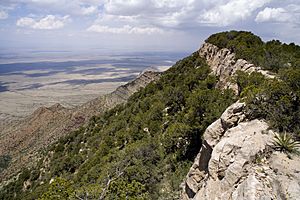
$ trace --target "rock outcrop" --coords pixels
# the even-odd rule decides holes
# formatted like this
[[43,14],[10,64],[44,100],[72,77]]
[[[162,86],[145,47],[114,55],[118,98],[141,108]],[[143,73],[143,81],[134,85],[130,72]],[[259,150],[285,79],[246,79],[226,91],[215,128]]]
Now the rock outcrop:
[[238,86],[231,80],[237,71],[243,71],[249,73],[255,72],[259,72],[270,78],[275,78],[269,71],[263,70],[259,67],[245,60],[241,59],[236,59],[235,54],[229,51],[231,50],[225,48],[221,49],[214,45],[209,43],[204,43],[199,50],[199,55],[204,58],[205,58],[212,71],[213,74],[219,77],[219,81],[217,87],[227,89],[225,88],[230,88],[234,90],[238,95],[239,91]]
[[[291,157],[281,152],[275,151],[273,147],[274,133],[264,120],[247,120],[244,113],[245,103],[236,102],[226,109],[219,119],[210,125],[206,130],[203,136],[202,145],[201,149],[188,173],[185,180],[182,184],[182,192],[181,199],[186,200],[226,200],[230,199],[235,200],[255,200],[290,199],[295,200],[300,198],[300,157],[295,155]],[[205,58],[207,62],[210,66],[213,74],[219,77],[218,88],[232,88],[238,95],[239,91],[238,86],[231,81],[232,77],[239,70],[249,73],[255,72],[259,72],[270,78],[274,78],[275,76],[244,60],[235,58],[235,54],[226,49],[221,49],[209,43],[205,43],[199,51],[199,55]]]
[[183,188],[181,199],[186,200],[192,199],[197,200],[207,200],[218,199],[223,200],[227,199],[238,200],[246,200],[250,199],[255,200],[262,199],[266,200],[277,199],[299,199],[300,193],[300,160],[299,156],[294,156],[290,158],[285,154],[280,152],[274,151],[272,147],[273,143],[274,133],[265,121],[256,119],[255,120],[247,121],[243,112],[245,104],[237,102],[231,106],[223,113],[221,117],[207,128],[203,136],[203,143],[201,149],[194,162],[182,186]]
[[36,154],[41,149],[46,147],[71,131],[75,130],[86,123],[93,116],[98,115],[119,104],[126,102],[131,95],[151,82],[159,79],[161,73],[159,72],[146,71],[140,75],[134,80],[124,85],[119,87],[113,92],[109,94],[101,96],[84,104],[71,109],[65,108],[59,104],[56,104],[48,108],[44,107],[39,108],[32,114],[21,121],[18,121],[7,126],[1,131],[0,146],[0,156],[9,156],[12,158],[11,163],[8,168],[0,173],[0,180],[8,177],[16,172],[23,167],[34,164],[36,159],[37,159]]

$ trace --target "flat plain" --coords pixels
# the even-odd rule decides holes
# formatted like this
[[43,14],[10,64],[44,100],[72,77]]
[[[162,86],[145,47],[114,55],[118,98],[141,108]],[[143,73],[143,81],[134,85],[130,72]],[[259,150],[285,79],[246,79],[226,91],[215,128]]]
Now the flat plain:
[[138,76],[141,72],[148,69],[155,70],[166,70],[177,58],[178,54],[164,54],[160,57],[150,55],[129,55],[125,56],[121,55],[90,60],[84,59],[71,60],[23,62],[12,62],[0,64],[0,119],[5,121],[18,118],[22,118],[28,115],[41,106],[50,106],[58,102],[65,107],[71,108],[86,102],[99,96],[113,91],[119,86],[124,84]]

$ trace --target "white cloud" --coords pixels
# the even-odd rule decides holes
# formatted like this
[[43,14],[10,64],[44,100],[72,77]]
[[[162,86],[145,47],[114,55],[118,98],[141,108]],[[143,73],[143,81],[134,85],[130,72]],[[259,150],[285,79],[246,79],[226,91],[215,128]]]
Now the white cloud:
[[91,15],[96,13],[97,11],[97,7],[95,6],[90,6],[86,7],[82,7],[81,10],[81,14],[84,15]]
[[291,17],[289,13],[283,8],[271,8],[267,7],[262,11],[259,12],[256,17],[255,21],[258,22],[278,21],[284,22],[285,21],[289,20],[290,16]]
[[155,15],[160,13],[161,15],[162,13],[166,14],[170,12],[175,12],[194,2],[196,0],[184,0],[186,1],[178,0],[131,0],[127,1],[121,0],[109,0],[111,1],[107,1],[104,5],[105,12],[109,14],[118,15],[127,15],[125,16],[134,15],[139,15],[148,14]]
[[3,19],[9,18],[8,17],[8,13],[6,11],[2,10],[0,10],[0,20]]
[[273,8],[267,7],[258,13],[255,19],[256,22],[261,23],[272,22],[283,23],[287,23],[291,24],[296,25],[300,23],[300,5],[291,4],[284,7]]
[[127,16],[132,15],[137,15],[140,13],[144,12],[147,8],[147,3],[149,8],[153,7],[152,6],[150,2],[148,3],[147,0],[131,0],[126,2],[121,0],[111,0],[106,3],[104,7],[106,12],[109,14],[118,15],[123,15]]
[[32,26],[36,23],[34,19],[29,17],[26,17],[22,18],[18,20],[16,25],[22,27],[30,27]]
[[88,30],[97,30],[97,32],[128,33],[132,33],[147,34],[167,32],[174,28],[184,28],[184,24],[193,23],[198,12],[195,12],[195,0],[188,0],[184,1],[180,0],[132,0],[128,1],[116,0],[111,0],[106,3],[105,2],[103,11]]
[[[233,25],[238,22],[252,18],[256,18],[252,15],[259,9],[263,9],[268,3],[268,7],[271,2],[276,0],[183,0],[99,0],[4,0],[2,1],[20,2],[24,4],[29,8],[36,11],[44,12],[45,10],[49,12],[64,15],[94,15],[98,14],[98,19],[92,24],[97,26],[118,27],[122,27],[126,25],[129,25],[133,27],[139,27],[143,26],[150,27],[157,27],[161,29],[168,29],[185,30],[190,27],[194,28],[199,27],[212,26],[221,27]],[[110,18],[110,20],[105,19]]]
[[92,32],[104,33],[123,34],[149,34],[158,33],[162,33],[164,32],[160,29],[155,27],[133,27],[129,25],[125,25],[122,27],[112,27],[97,25],[93,25],[86,30]]
[[[135,19],[139,25],[156,26],[165,29],[179,29],[183,30],[187,27],[216,26],[218,27],[231,25],[241,20],[244,20],[252,16],[255,11],[273,0],[188,0],[184,1],[180,0],[132,0],[128,1],[120,0],[111,0],[104,3],[104,11],[95,25],[110,26],[111,21],[106,21],[104,16],[109,15],[111,19],[116,18],[112,21],[115,21],[122,16],[131,17]],[[129,25],[129,22],[125,23]]]
[[97,14],[98,8],[98,6],[102,6],[104,2],[108,1],[106,0],[1,0],[0,4],[7,5],[25,5],[26,9],[30,9],[37,12],[43,12],[43,14],[46,10],[48,12],[55,13],[63,15],[90,15]]
[[65,26],[65,25],[70,19],[68,15],[64,16],[65,17],[60,17],[52,15],[47,15],[47,16],[38,20],[30,17],[24,17],[19,19],[16,24],[17,26],[30,28],[35,29],[49,29],[47,30],[55,29],[59,29]]
[[88,28],[88,31],[116,33],[127,33],[138,32],[143,33],[147,32],[139,29],[135,31],[132,27],[156,27],[155,29],[151,28],[150,34],[160,32],[164,30],[165,32],[174,30],[179,31],[187,31],[191,28],[207,26],[227,26],[248,18],[258,9],[262,7],[273,0],[184,0],[132,0],[128,1],[120,0],[111,0],[104,2],[103,9],[97,20],[94,21],[93,25]]
[[[191,15],[193,13],[191,11],[196,9],[196,0],[184,0],[186,1],[178,0],[132,0],[128,1],[118,0],[109,0],[104,6],[104,13],[109,15],[120,16],[136,16],[140,20],[146,20],[152,23],[159,23],[160,19],[163,18],[165,19],[169,17],[172,18],[177,18],[174,16],[185,14]],[[169,20],[174,22],[174,19]]]
[[215,6],[209,9],[205,9],[198,19],[200,23],[209,24],[209,25],[218,26],[227,26],[232,24],[240,20],[243,20],[251,16],[255,10],[262,7],[267,3],[271,2],[271,0],[236,0],[224,1],[224,0],[219,3],[215,4]]

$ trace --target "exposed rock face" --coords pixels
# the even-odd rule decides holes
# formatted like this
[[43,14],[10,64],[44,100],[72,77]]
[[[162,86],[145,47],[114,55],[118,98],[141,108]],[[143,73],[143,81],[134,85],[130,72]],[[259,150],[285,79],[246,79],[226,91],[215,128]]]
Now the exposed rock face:
[[259,72],[270,78],[274,78],[274,75],[271,75],[270,72],[261,69],[261,68],[254,65],[245,60],[241,59],[236,59],[234,53],[230,52],[230,50],[225,48],[221,49],[214,45],[209,43],[204,43],[202,47],[200,48],[199,53],[200,56],[205,58],[212,71],[213,74],[219,77],[219,81],[217,86],[220,88],[232,88],[237,94],[239,91],[237,84],[232,83],[231,79],[238,70],[243,71],[249,73],[255,72]]
[[159,79],[161,73],[157,72],[146,71],[131,82],[130,82],[123,86],[118,87],[114,92],[97,98],[77,107],[70,109],[65,108],[59,104],[56,104],[48,108],[44,107],[39,108],[32,114],[22,121],[13,122],[9,124],[11,126],[5,126],[5,129],[1,130],[0,139],[0,156],[4,155],[8,155],[12,157],[12,160],[9,168],[0,173],[0,180],[6,178],[28,164],[35,163],[36,155],[37,151],[45,147],[54,142],[71,131],[74,130],[83,125],[94,115],[98,115],[119,104],[126,102],[131,95],[151,82]]
[[[270,130],[267,123],[262,120],[257,120],[247,121],[243,111],[245,106],[244,103],[237,102],[225,110],[221,117],[209,126],[204,133],[202,146],[185,180],[182,185],[183,190],[181,199],[186,200],[194,199],[195,200],[226,200],[230,199],[235,200],[258,200],[262,199],[266,200],[277,199],[299,199],[300,195],[300,156],[294,156],[290,159],[283,153],[274,151],[272,147],[274,132]],[[238,95],[239,91],[238,85],[230,81],[238,70],[250,73],[255,72],[259,72],[270,78],[276,77],[245,60],[240,59],[236,60],[235,54],[226,49],[221,49],[209,43],[205,43],[199,51],[199,55],[205,58],[207,62],[210,66],[213,74],[219,77],[218,88],[232,88]]]
[[224,199],[242,200],[251,199],[255,200],[262,199],[268,200],[275,199],[299,199],[300,195],[300,159],[297,155],[289,159],[284,153],[276,152],[271,148],[274,135],[274,132],[270,130],[266,122],[259,120],[246,121],[243,111],[245,104],[237,102],[231,106],[222,114],[221,118],[216,121],[208,127],[203,136],[203,144],[200,151],[195,160],[193,165],[190,170],[183,185],[182,199],[186,200],[191,199],[199,200],[205,199],[210,200],[215,199],[226,200]]

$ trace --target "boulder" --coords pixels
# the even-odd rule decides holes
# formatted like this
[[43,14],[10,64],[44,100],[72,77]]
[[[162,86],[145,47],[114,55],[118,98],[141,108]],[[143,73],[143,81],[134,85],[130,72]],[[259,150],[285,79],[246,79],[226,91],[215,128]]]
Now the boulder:
[[183,184],[183,189],[181,199],[187,200],[191,199],[200,200],[209,200],[213,199],[226,200],[230,199],[235,200],[253,200],[290,199],[295,200],[300,198],[300,157],[296,155],[288,156],[284,153],[275,151],[273,147],[274,132],[270,130],[268,124],[263,120],[258,119],[247,121],[243,112],[245,105],[239,101],[227,108],[220,118],[210,125],[206,130],[203,136],[203,144]]

